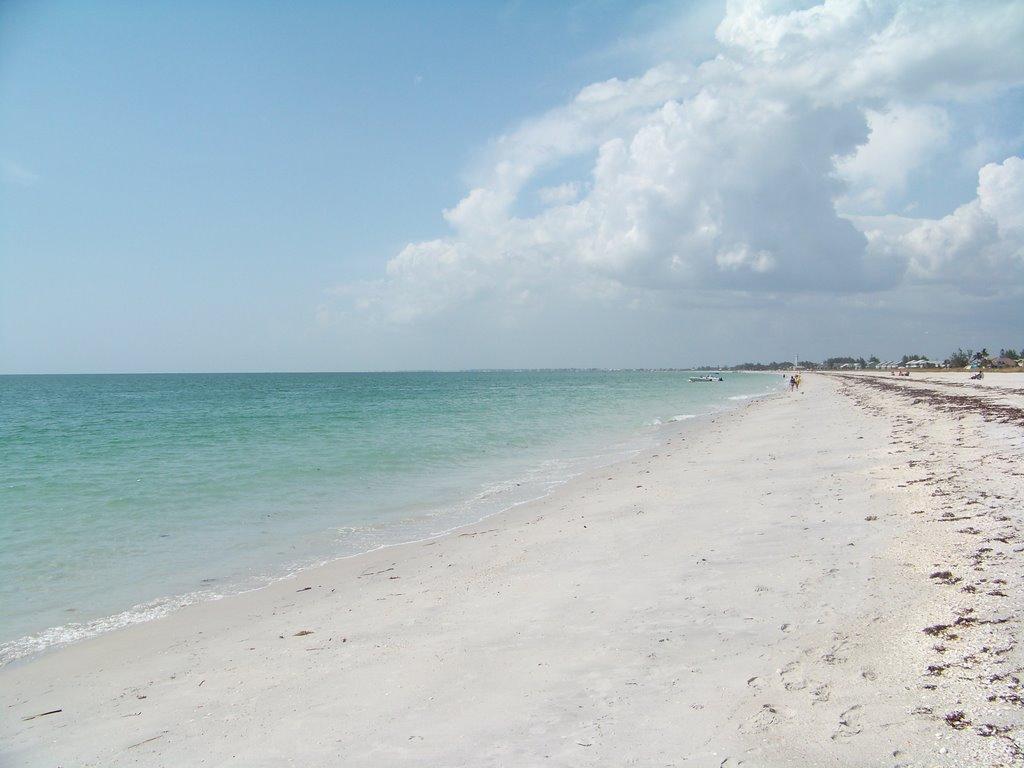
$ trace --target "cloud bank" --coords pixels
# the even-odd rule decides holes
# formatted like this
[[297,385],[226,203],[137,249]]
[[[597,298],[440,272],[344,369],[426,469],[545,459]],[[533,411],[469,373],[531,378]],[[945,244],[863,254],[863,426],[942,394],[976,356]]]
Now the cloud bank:
[[937,286],[974,294],[1018,295],[1024,288],[1024,160],[1015,155],[984,158],[973,198],[934,219],[910,215],[948,165],[979,159],[972,118],[998,99],[1020,99],[1024,71],[1024,4],[1017,2],[943,2],[879,0],[831,0],[809,8],[765,0],[730,1],[714,35],[713,55],[694,65],[687,49],[636,77],[594,83],[580,90],[568,103],[525,121],[493,141],[471,190],[443,214],[451,232],[437,239],[410,243],[390,260],[381,279],[339,287],[344,311],[400,326],[476,307],[508,322],[569,303],[622,312],[654,301],[676,306],[737,305],[765,300],[818,301],[831,296],[841,301]]

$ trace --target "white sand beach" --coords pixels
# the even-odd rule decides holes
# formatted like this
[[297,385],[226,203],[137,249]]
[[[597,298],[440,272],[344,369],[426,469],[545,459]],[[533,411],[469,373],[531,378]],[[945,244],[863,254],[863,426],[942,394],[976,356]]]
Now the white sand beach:
[[0,766],[714,766],[1004,766],[1024,764],[1023,651],[1018,642],[1024,591],[1020,502],[1024,488],[1024,375],[988,376],[979,387],[960,374],[894,380],[886,377],[805,375],[802,391],[771,396],[714,418],[666,425],[662,445],[621,464],[580,477],[542,499],[446,536],[338,561],[259,591],[187,608],[165,618],[100,636],[1,669]]

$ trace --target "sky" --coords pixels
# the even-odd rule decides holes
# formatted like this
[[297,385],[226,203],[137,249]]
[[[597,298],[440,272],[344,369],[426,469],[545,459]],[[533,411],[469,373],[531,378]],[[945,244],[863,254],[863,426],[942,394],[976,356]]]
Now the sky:
[[658,2],[220,2],[101,2],[5,0],[0,6],[0,373],[444,369],[510,367],[664,367],[842,355],[892,357],[914,352],[942,358],[956,347],[1024,347],[1024,1],[885,0]]

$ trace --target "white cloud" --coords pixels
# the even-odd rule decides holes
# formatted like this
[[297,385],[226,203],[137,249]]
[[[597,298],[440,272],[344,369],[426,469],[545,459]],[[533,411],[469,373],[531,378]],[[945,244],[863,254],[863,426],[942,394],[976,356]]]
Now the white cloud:
[[[985,99],[1024,80],[1024,4],[832,0],[808,9],[790,9],[786,3],[731,2],[716,32],[719,53],[694,67],[681,55],[632,79],[613,79],[586,86],[567,104],[527,121],[491,143],[470,193],[443,214],[453,231],[445,238],[408,245],[389,262],[383,279],[343,289],[354,304],[394,321],[409,321],[468,305],[511,313],[571,297],[626,306],[644,296],[816,292],[843,293],[895,288],[906,280],[935,280],[972,269],[971,264],[1016,264],[1021,205],[1018,160],[982,169],[977,199],[938,221],[840,215],[835,207],[887,214],[887,205],[906,194],[912,171],[929,162],[948,140],[950,128],[942,100]],[[513,214],[521,193],[540,173],[569,158],[594,156],[589,176],[537,191],[543,210],[527,218]]]
[[753,253],[746,244],[742,244],[729,251],[719,252],[716,256],[716,263],[724,270],[730,270],[749,269],[758,273],[767,272],[775,268],[775,259],[771,252],[764,250]]
[[1024,235],[1024,167],[1024,160],[1019,157],[1010,157],[1001,164],[988,164],[979,171],[978,201],[981,208],[995,220],[1003,237]]
[[542,188],[538,190],[537,194],[539,201],[546,205],[560,205],[575,202],[579,196],[581,191],[581,184],[578,182],[568,182],[561,184]]
[[897,104],[889,107],[886,111],[866,110],[866,118],[870,133],[868,141],[857,148],[855,152],[836,161],[838,174],[850,185],[850,191],[837,203],[842,210],[884,210],[893,197],[905,193],[909,174],[923,164],[948,142],[950,129],[947,113],[942,108],[930,105],[907,106]]
[[730,60],[745,65],[739,77],[763,87],[803,88],[812,99],[842,102],[864,98],[910,100],[937,98],[972,99],[1024,81],[1024,48],[1019,43],[1024,26],[1024,6],[1011,0],[963,2],[952,0],[829,0],[809,8],[793,10],[794,2],[758,0],[737,0],[728,4],[728,11],[716,34]]
[[859,223],[866,231],[872,250],[886,258],[904,260],[908,268],[908,278],[913,281],[950,283],[966,290],[982,293],[1020,291],[1024,286],[1024,160],[1015,155],[998,164],[988,164],[980,170],[976,197],[939,220],[911,219],[890,216],[880,220],[866,219]]

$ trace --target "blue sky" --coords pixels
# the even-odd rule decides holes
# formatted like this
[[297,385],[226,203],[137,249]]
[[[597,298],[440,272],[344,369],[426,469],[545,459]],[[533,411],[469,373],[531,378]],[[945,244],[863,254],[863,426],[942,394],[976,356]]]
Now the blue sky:
[[[406,242],[441,230],[440,210],[463,193],[460,173],[483,143],[516,117],[560,101],[610,63],[583,60],[630,22],[629,3],[596,3],[593,13],[540,2],[503,5],[402,3],[145,3],[11,2],[0,8],[0,155],[9,177],[0,191],[5,347],[14,358],[0,365],[34,370],[125,367],[153,341],[202,346],[192,336],[221,321],[267,333],[268,314],[309,313],[327,284],[369,276]],[[122,339],[130,347],[124,360],[115,351]],[[161,363],[147,352],[147,366]]]
[[[978,26],[955,78],[930,59],[893,64],[914,75],[905,84],[888,71],[849,86],[848,96],[809,108],[799,76],[762,54],[804,34],[809,46],[791,55],[819,56],[810,29],[819,18],[799,16],[810,3],[779,6],[751,22],[739,3],[482,3],[18,2],[0,4],[0,372],[363,369],[578,365],[673,365],[712,359],[815,354],[895,354],[886,345],[928,346],[921,334],[935,334],[933,355],[957,344],[1022,345],[1019,246],[1007,205],[978,203],[986,212],[1005,211],[996,237],[951,255],[949,236],[931,231],[960,206],[972,204],[981,168],[1021,153],[1019,64],[1012,54],[1002,68],[971,57],[979,35],[1012,40],[1020,3],[979,4]],[[635,139],[664,128],[666,108],[693,111],[711,94],[735,127],[770,101],[784,104],[797,119],[767,124],[757,136],[726,139],[694,128],[671,139],[681,170],[659,180]],[[1010,284],[993,293],[994,274],[976,274],[978,285],[964,293],[963,260],[976,257]],[[757,221],[772,183],[785,198],[771,225]],[[751,183],[709,183],[737,163],[749,162]],[[742,82],[714,60],[724,52],[761,81]],[[956,299],[951,320],[934,317],[934,301],[946,291]],[[992,188],[1013,189],[1017,165],[999,166]],[[786,23],[794,33],[751,43],[751,32]],[[599,175],[615,146],[632,147],[608,179]],[[701,209],[715,222],[715,244],[694,235],[708,223],[689,220]],[[809,313],[838,316],[811,335],[801,321]],[[864,52],[842,40],[845,72]],[[730,316],[704,330],[709,305]],[[923,41],[942,39],[933,22],[921,22]],[[890,137],[856,159],[871,135]],[[893,174],[892,158],[919,158]],[[920,252],[945,236],[945,253]],[[802,221],[799,237],[777,222]]]

